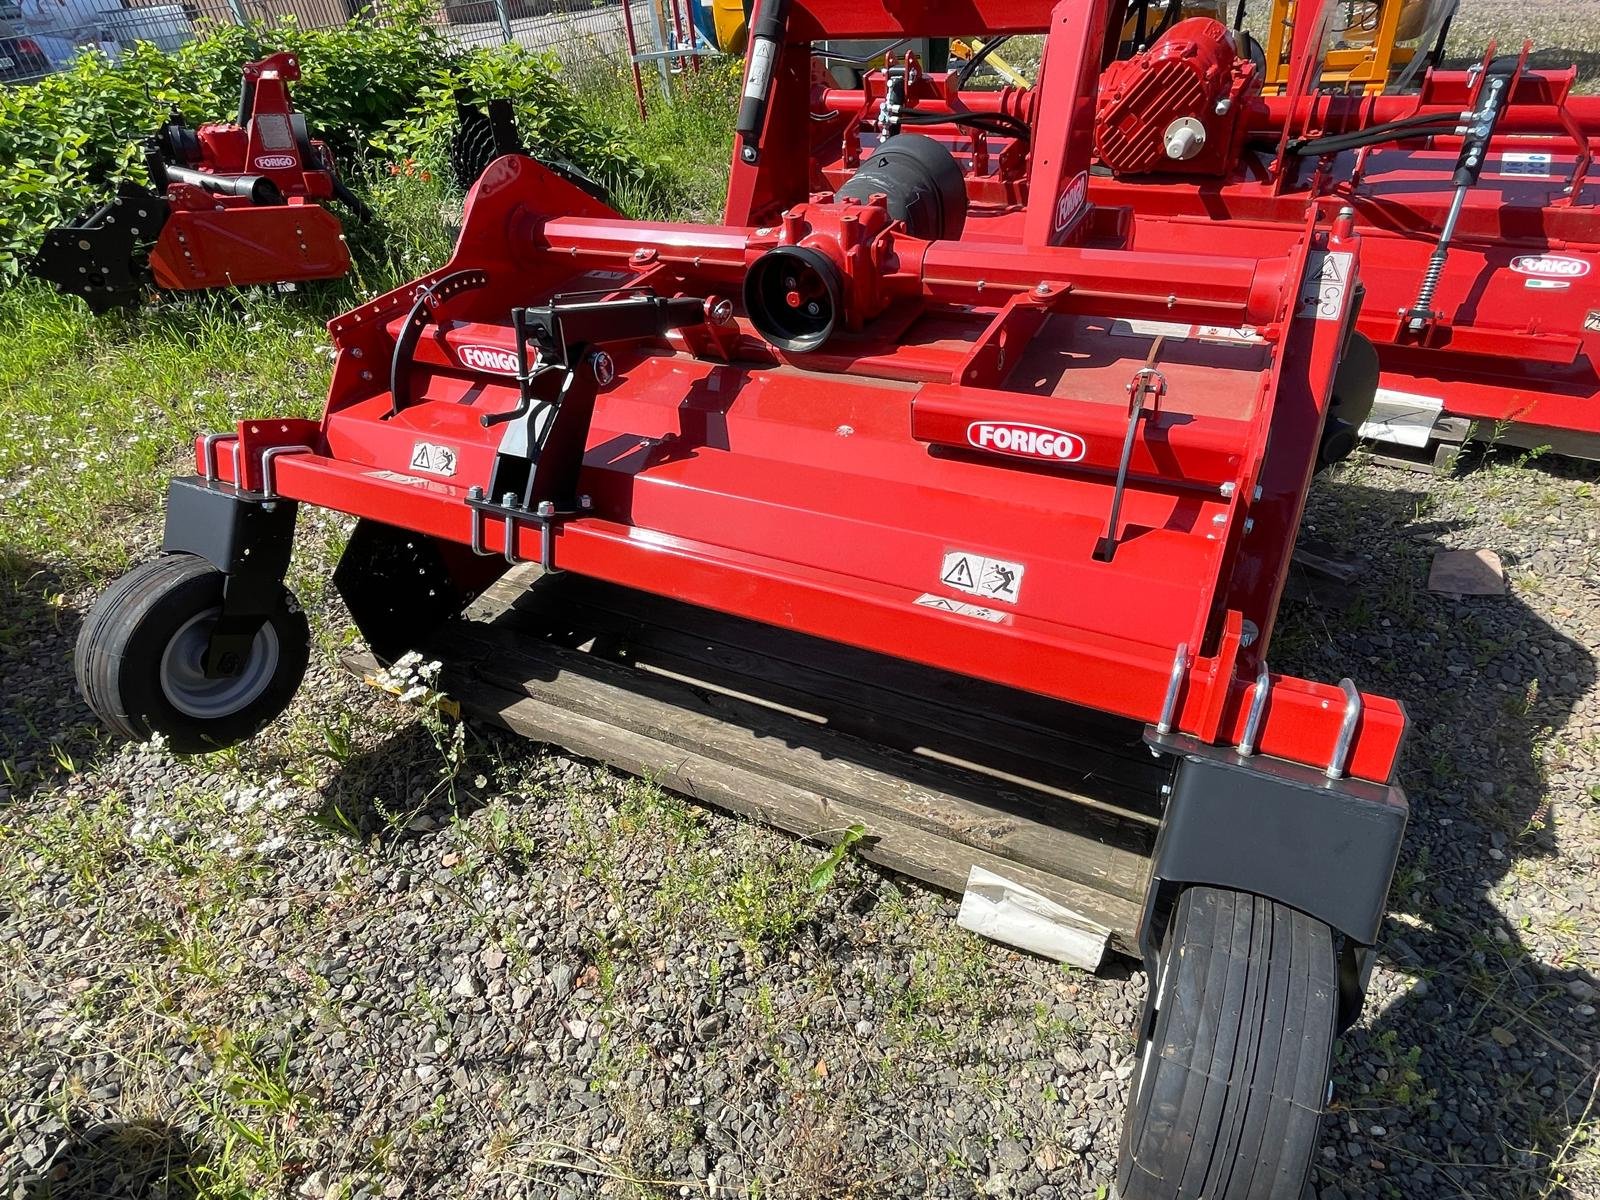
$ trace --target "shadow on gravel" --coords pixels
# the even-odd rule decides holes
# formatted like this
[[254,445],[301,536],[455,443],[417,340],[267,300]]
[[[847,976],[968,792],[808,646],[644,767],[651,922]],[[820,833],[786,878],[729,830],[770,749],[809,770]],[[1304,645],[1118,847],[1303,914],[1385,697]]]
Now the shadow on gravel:
[[[1411,801],[1411,818],[1380,947],[1385,966],[1410,979],[1373,992],[1365,1022],[1344,1036],[1335,1073],[1336,1090],[1316,1174],[1322,1200],[1376,1196],[1573,1197],[1560,1168],[1592,1095],[1595,978],[1560,961],[1544,961],[1521,941],[1524,926],[1558,930],[1591,903],[1590,882],[1579,877],[1538,912],[1521,907],[1532,888],[1495,895],[1520,863],[1555,855],[1564,801],[1581,803],[1575,787],[1553,790],[1548,759],[1550,739],[1597,680],[1594,652],[1555,629],[1515,595],[1453,598],[1426,590],[1430,561],[1459,524],[1431,519],[1428,495],[1403,486],[1378,489],[1334,478],[1318,481],[1307,513],[1306,534],[1366,554],[1358,597],[1337,617],[1303,600],[1286,601],[1274,647],[1273,667],[1329,678],[1348,673],[1369,689],[1401,699],[1412,722],[1400,779]],[[1530,566],[1502,549],[1507,570]]]
[[447,756],[451,748],[442,746],[424,721],[410,724],[373,749],[339,760],[338,769],[322,789],[322,802],[312,819],[330,832],[363,840],[376,836],[395,840],[419,837],[477,810],[485,803],[474,780],[509,743],[514,750],[526,745],[475,722],[466,725],[466,740],[453,764]]
[[183,1130],[158,1121],[98,1122],[73,1129],[52,1155],[19,1181],[7,1200],[191,1200],[201,1194],[193,1169],[204,1165],[206,1155]]
[[51,565],[15,556],[0,544],[0,681],[0,803],[19,801],[94,761],[111,743],[78,695],[73,676],[73,650],[82,617],[69,600],[65,583]]

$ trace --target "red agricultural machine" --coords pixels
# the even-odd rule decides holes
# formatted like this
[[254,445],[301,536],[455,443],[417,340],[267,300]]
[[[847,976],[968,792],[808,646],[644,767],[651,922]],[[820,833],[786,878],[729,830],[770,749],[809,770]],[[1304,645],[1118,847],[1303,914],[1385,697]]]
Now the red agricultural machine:
[[[960,887],[969,863],[1036,887],[1146,963],[1151,979],[1117,1182],[1121,1197],[1299,1198],[1316,1148],[1334,1036],[1358,1014],[1408,809],[1394,778],[1406,717],[1393,699],[1272,671],[1267,655],[1310,478],[1349,449],[1376,385],[1361,329],[1423,357],[1481,335],[1437,315],[1462,301],[1448,281],[1401,316],[1376,312],[1368,262],[1399,245],[1357,194],[1327,204],[1319,157],[1243,154],[1256,106],[1248,69],[1228,59],[1222,34],[1166,69],[1102,65],[1117,36],[1106,8],[1070,0],[934,0],[911,9],[870,0],[763,0],[755,16],[724,221],[711,226],[633,221],[524,155],[497,158],[471,190],[454,256],[436,271],[331,321],[336,370],[320,420],[265,415],[196,441],[196,474],[172,482],[163,555],[116,582],[85,620],[76,663],[82,693],[113,730],[195,752],[249,738],[288,704],[308,659],[307,623],[283,582],[301,504],[359,518],[334,580],[378,659],[458,638],[472,598],[538,576],[475,661],[445,682],[467,708],[800,829],[864,824],[861,853]],[[1033,89],[968,98],[901,59],[849,95],[813,87],[814,41],[960,35],[978,27],[994,35],[1048,31],[1043,68]],[[1486,131],[1470,121],[1453,156],[1470,161],[1547,81],[1491,61],[1455,108],[1511,97]],[[1139,129],[1154,129],[1165,161],[1262,177],[1183,175],[1125,188],[1104,157],[1135,152]],[[1202,221],[1185,209],[1150,217],[1150,194],[1241,206],[1231,192],[1259,194],[1256,217]],[[1165,121],[1138,97],[1144,79],[1171,96]],[[1107,123],[1119,104],[1136,116],[1119,142]]]
[[49,231],[28,269],[64,293],[79,296],[96,312],[140,301],[152,287],[182,291],[339,278],[349,270],[350,260],[341,224],[325,205],[335,198],[360,219],[369,215],[365,205],[341,183],[327,145],[310,137],[304,119],[292,109],[287,85],[301,78],[295,55],[283,52],[244,66],[237,121],[206,124],[193,131],[175,114],[152,139],[146,160],[152,188],[125,185],[112,200],[76,222]]
[[[1260,68],[1241,52],[1235,33],[1216,19],[1192,18],[1170,25],[1143,51],[1106,67],[1094,95],[1092,162],[1084,179],[1096,212],[1121,214],[1115,244],[1156,253],[1251,243],[1262,226],[1296,229],[1312,204],[1327,220],[1348,206],[1364,239],[1358,352],[1378,374],[1375,410],[1364,433],[1415,447],[1427,444],[1442,414],[1479,422],[1478,437],[1600,458],[1600,190],[1589,178],[1591,139],[1600,134],[1600,98],[1573,95],[1577,69],[1532,70],[1526,49],[1504,58],[1490,50],[1470,71],[1428,70],[1414,94],[1369,96],[1327,92],[1320,85],[1327,21],[1317,19],[1318,4],[1299,4],[1291,82],[1286,94],[1263,98]],[[910,128],[970,143],[974,180],[998,224],[1020,225],[1044,96],[1041,89],[962,90],[953,75],[924,73],[914,62],[871,73],[862,89],[813,89],[811,186],[837,186],[871,153],[886,129]],[[1103,237],[1103,228],[1085,227],[1076,238]],[[1243,328],[1217,332],[1230,337],[1253,337]]]

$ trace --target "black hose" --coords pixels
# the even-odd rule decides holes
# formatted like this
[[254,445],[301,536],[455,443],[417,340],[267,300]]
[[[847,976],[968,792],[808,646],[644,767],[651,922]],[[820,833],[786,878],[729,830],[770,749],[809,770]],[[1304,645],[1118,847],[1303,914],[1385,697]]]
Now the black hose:
[[1297,151],[1303,146],[1350,141],[1380,140],[1392,135],[1404,136],[1416,129],[1425,129],[1434,132],[1448,124],[1451,131],[1460,123],[1460,119],[1447,114],[1424,113],[1338,133],[1298,138],[1291,141],[1290,148]]
[[[1454,114],[1444,113],[1419,113],[1408,117],[1400,118],[1337,133],[1320,135],[1332,138],[1345,138],[1368,134],[1377,134],[1420,126],[1433,126],[1452,121],[1459,123],[1460,118]],[[1309,139],[1297,139],[1303,141]]]
[[1012,114],[998,113],[953,112],[949,113],[923,112],[910,108],[899,113],[900,125],[927,126],[949,124],[977,129],[985,133],[1025,140],[1031,139],[1031,131],[1026,123]]
[[1457,134],[1459,124],[1452,123],[1447,125],[1409,127],[1376,134],[1366,131],[1357,134],[1322,137],[1291,142],[1288,148],[1291,153],[1302,156],[1316,156],[1340,153],[1348,150],[1408,140]]
[[984,44],[972,57],[963,64],[957,75],[958,88],[964,86],[991,53],[1010,40],[1011,35],[1001,35]]

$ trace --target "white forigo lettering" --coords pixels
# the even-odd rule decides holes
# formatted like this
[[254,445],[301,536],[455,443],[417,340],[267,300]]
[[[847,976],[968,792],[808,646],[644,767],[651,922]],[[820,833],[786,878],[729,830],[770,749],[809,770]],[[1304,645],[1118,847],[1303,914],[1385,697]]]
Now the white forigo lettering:
[[459,348],[458,355],[462,364],[470,368],[504,374],[515,375],[518,369],[516,356],[514,352],[502,348],[470,345]]
[[1082,438],[1074,434],[1041,426],[990,422],[974,422],[968,427],[967,436],[969,443],[977,447],[1015,455],[1050,459],[1069,462],[1082,458],[1087,449]]

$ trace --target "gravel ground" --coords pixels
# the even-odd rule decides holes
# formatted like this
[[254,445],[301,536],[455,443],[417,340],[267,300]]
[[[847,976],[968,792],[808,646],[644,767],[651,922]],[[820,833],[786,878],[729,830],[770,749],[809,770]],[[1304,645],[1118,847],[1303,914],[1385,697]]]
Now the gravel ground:
[[[848,861],[820,895],[805,887],[817,851],[561,755],[424,720],[320,664],[290,714],[250,748],[190,761],[99,740],[70,688],[68,655],[85,596],[60,597],[46,572],[8,608],[4,734],[11,758],[0,823],[0,940],[7,963],[0,1041],[0,1193],[27,1196],[196,1194],[133,1188],[185,1165],[202,1195],[385,1196],[789,1195],[1099,1196],[1110,1175],[1143,977],[1127,963],[1092,978],[986,944],[953,927],[954,902]],[[1600,469],[1505,456],[1439,480],[1359,462],[1318,481],[1306,533],[1367,560],[1356,595],[1288,603],[1274,665],[1328,679],[1346,673],[1407,703],[1415,730],[1404,769],[1415,810],[1367,1018],[1344,1042],[1318,1177],[1321,1197],[1600,1196],[1594,1112],[1600,922],[1600,707],[1594,653],[1600,642]],[[1431,555],[1440,547],[1494,548],[1508,565],[1510,596],[1460,600],[1425,591]],[[327,629],[340,619],[314,570],[299,585]]]
[[[570,1197],[589,1196],[1104,1196],[1114,1158],[1143,976],[1124,962],[1093,978],[984,943],[954,928],[954,901],[847,860],[823,891],[807,886],[820,852],[560,754],[418,716],[330,667],[344,624],[317,553],[338,531],[314,528],[295,579],[323,639],[310,679],[288,715],[248,748],[195,760],[112,743],[99,735],[70,685],[70,649],[89,597],[64,588],[61,564],[39,563],[0,607],[0,1196]],[[1402,776],[1414,809],[1367,1015],[1343,1042],[1315,1187],[1319,1197],[1599,1197],[1600,981],[1600,468],[1499,453],[1438,479],[1356,462],[1317,481],[1306,532],[1366,564],[1352,593],[1288,601],[1274,647],[1273,666],[1401,697],[1414,725]],[[1458,26],[1574,43],[1574,28],[1600,28],[1600,2],[1518,6],[1477,0]],[[1454,599],[1425,590],[1434,551],[1482,546],[1501,555],[1511,587],[1506,597]],[[136,555],[154,551],[155,526],[133,524],[126,535]]]

